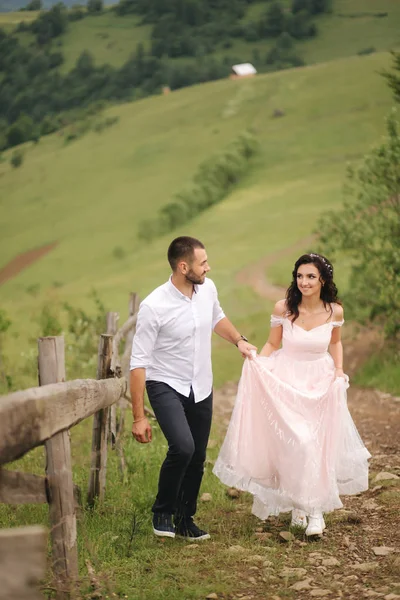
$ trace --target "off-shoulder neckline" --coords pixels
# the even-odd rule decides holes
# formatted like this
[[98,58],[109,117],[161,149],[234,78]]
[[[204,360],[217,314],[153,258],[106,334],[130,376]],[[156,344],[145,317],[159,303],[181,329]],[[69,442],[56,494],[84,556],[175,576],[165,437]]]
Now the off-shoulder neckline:
[[273,318],[284,321],[285,320],[289,321],[291,324],[302,330],[306,332],[310,332],[316,329],[318,329],[327,325],[330,325],[335,326],[335,325],[339,326],[343,325],[344,321],[345,320],[337,321],[330,320],[327,322],[312,328],[308,330],[302,327],[295,322],[292,322],[290,318],[286,316],[283,316],[279,317],[275,315],[272,315]]

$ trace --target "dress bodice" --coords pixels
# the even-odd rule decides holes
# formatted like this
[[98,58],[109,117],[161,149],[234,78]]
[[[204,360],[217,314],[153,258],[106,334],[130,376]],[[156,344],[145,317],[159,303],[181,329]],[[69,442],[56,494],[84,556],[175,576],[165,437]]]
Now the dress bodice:
[[333,328],[341,326],[344,321],[329,321],[307,331],[286,317],[278,317],[272,314],[271,319],[271,327],[282,326],[283,330],[282,337],[282,349],[285,354],[289,354],[298,360],[316,360],[326,355],[330,342]]

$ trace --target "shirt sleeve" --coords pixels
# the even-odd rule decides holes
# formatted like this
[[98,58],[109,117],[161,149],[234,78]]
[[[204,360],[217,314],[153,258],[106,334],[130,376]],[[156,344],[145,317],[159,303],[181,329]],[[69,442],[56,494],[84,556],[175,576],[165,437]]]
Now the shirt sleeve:
[[146,368],[150,366],[152,354],[159,331],[159,326],[157,317],[153,309],[151,309],[147,304],[142,304],[139,309],[135,335],[133,339],[131,356],[130,361],[130,370],[138,368]]
[[220,302],[219,304],[218,293],[215,284],[213,284],[214,292],[213,314],[212,327],[213,330],[220,320],[222,320],[226,316],[221,307]]

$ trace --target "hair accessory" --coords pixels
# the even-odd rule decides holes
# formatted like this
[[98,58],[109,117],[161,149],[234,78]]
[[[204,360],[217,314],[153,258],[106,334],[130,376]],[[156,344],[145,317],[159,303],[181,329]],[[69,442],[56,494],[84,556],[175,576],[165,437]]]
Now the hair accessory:
[[312,253],[310,253],[309,256],[311,257],[315,257],[320,259],[326,267],[328,271],[332,276],[333,273],[333,268],[331,264],[324,258],[318,254]]

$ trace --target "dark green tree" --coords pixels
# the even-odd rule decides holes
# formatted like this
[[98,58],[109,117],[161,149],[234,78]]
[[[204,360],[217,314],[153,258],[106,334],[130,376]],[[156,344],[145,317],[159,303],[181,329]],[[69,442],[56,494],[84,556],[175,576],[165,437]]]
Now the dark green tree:
[[103,0],[88,0],[87,5],[87,9],[89,14],[99,14],[103,12],[104,7]]
[[348,176],[347,198],[340,212],[329,212],[323,215],[319,222],[318,227],[323,252],[333,257],[346,255],[351,261],[350,289],[347,295],[352,316],[358,321],[375,320],[381,323],[387,338],[399,340],[400,334],[400,254],[399,250],[400,230],[400,126],[395,109],[387,120],[387,138],[367,156],[362,166],[357,170],[350,170]]
[[265,20],[266,29],[269,35],[273,36],[277,36],[285,30],[285,25],[286,19],[284,10],[282,5],[278,1],[274,1],[267,10]]
[[383,71],[383,75],[386,79],[390,88],[393,92],[395,101],[400,102],[400,52],[392,52],[393,62],[392,66],[394,70],[393,72]]
[[15,146],[30,140],[34,131],[34,124],[32,118],[27,115],[21,115],[9,128],[7,132],[7,139],[9,147]]
[[43,6],[43,4],[42,0],[31,0],[27,5],[25,8],[26,11],[38,11],[42,10]]

